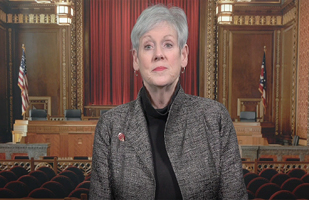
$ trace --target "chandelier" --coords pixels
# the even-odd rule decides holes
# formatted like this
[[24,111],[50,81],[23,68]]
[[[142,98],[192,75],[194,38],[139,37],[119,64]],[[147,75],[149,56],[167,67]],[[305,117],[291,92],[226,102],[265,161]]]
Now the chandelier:
[[57,22],[58,25],[69,25],[71,24],[74,13],[73,7],[74,5],[71,0],[56,0],[55,3],[56,6]]
[[234,0],[218,0],[217,3],[216,8],[216,12],[217,20],[218,24],[232,24],[233,18]]

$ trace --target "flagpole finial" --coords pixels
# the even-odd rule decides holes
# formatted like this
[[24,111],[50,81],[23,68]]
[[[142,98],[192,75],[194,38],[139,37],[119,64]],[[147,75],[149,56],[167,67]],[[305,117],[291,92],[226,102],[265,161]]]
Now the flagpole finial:
[[25,46],[26,45],[22,44],[22,48],[25,52]]
[[266,46],[264,46],[264,52],[266,52]]

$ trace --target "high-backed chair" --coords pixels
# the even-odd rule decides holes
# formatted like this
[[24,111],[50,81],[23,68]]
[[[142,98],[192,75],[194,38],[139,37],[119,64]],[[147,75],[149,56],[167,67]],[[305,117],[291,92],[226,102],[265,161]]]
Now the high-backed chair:
[[303,183],[299,185],[293,190],[293,193],[297,198],[302,199],[309,199],[309,183]]
[[29,192],[30,192],[35,189],[40,187],[40,183],[37,178],[36,178],[33,176],[28,175],[24,175],[22,176],[17,180],[22,182],[24,183],[28,186]]
[[280,188],[283,183],[284,182],[288,179],[291,178],[289,175],[282,173],[277,173],[279,174],[275,174],[271,179],[270,182],[273,183],[277,184]]
[[32,120],[38,120],[42,121],[47,120],[47,110],[41,109],[33,109],[29,110],[29,118],[27,119]]
[[39,180],[40,186],[49,180],[49,179],[46,173],[42,171],[38,170],[34,171],[33,171],[29,173],[29,175],[34,177],[37,178],[38,182]]
[[51,181],[55,181],[63,185],[64,188],[66,192],[66,196],[70,194],[75,188],[75,186],[71,180],[71,179],[66,176],[60,175],[55,176],[54,179],[53,177]]
[[54,181],[49,181],[45,183],[41,186],[41,188],[45,188],[50,190],[51,191],[55,194],[56,198],[63,198],[67,196],[67,192],[62,184],[58,182]]
[[64,113],[65,117],[65,120],[70,121],[80,121],[82,120],[81,115],[81,110],[79,109],[66,109]]
[[271,178],[275,175],[279,173],[274,169],[270,168],[267,168],[263,170],[259,173],[259,176],[265,178],[269,180],[271,180]]
[[43,167],[39,167],[37,170],[45,172],[48,177],[48,180],[51,180],[54,176],[55,178],[56,174],[55,172],[52,168],[45,166],[41,166]]
[[258,198],[264,199],[268,199],[275,193],[279,191],[280,191],[280,187],[277,184],[273,183],[266,183],[259,187],[257,191],[256,192],[255,197]]
[[303,183],[303,181],[301,179],[292,177],[292,178],[287,179],[283,184],[282,182],[281,189],[283,190],[287,190],[293,192],[294,189],[299,185]]
[[78,177],[80,182],[83,182],[85,178],[85,177],[81,169],[78,168],[73,166],[70,166],[65,169],[68,170],[75,172]]
[[292,192],[285,190],[281,190],[277,192],[272,195],[269,199],[270,200],[276,200],[280,199],[281,200],[285,199],[290,200],[295,200],[296,198],[296,197]]
[[256,122],[256,113],[251,111],[243,111],[241,112],[240,113],[240,121],[243,122]]
[[12,171],[17,177],[18,178],[24,175],[27,175],[29,173],[24,167],[20,166],[15,166],[11,168],[10,171]]
[[302,178],[306,173],[306,171],[302,169],[296,168],[295,168],[290,171],[288,173],[289,176],[297,178]]
[[109,110],[100,110],[100,116],[106,112]]
[[256,193],[256,191],[263,185],[269,182],[267,179],[260,177],[256,177],[258,178],[255,178],[249,182],[247,186],[247,190],[248,190],[254,193],[255,195]]
[[16,198],[20,198],[27,197],[29,193],[29,189],[27,185],[24,183],[20,181],[11,181],[6,184],[4,188],[6,188],[14,192]]

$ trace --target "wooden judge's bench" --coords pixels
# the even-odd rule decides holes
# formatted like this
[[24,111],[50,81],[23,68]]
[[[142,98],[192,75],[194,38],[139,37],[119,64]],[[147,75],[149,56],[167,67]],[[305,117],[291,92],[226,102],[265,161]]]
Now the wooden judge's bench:
[[239,145],[268,145],[267,135],[274,135],[275,129],[273,125],[269,123],[253,122],[233,122],[234,125]]
[[88,157],[92,157],[92,153],[94,136],[95,129],[97,122],[96,120],[92,121],[36,121],[20,120],[16,120],[14,125],[13,138],[14,142],[19,142],[23,136],[24,142],[29,144],[36,143],[49,143],[50,145],[49,154],[52,156],[65,157],[84,156]]
[[[46,143],[50,144],[49,154],[52,156],[65,157],[83,156],[92,157],[93,142],[95,129],[98,120],[80,121],[39,121],[17,120],[15,121],[13,135],[13,142],[19,142],[23,138],[24,142],[29,144],[40,143]],[[238,141],[240,145],[268,145],[267,139],[262,134],[263,128],[267,127],[267,123],[265,126],[259,122],[234,122],[234,126],[237,134]]]

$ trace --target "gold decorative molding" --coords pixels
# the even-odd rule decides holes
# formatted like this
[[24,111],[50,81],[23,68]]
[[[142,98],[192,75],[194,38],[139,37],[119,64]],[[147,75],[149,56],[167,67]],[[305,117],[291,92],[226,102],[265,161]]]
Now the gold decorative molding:
[[62,111],[64,112],[65,109],[67,109],[67,100],[66,93],[67,95],[66,86],[67,88],[66,79],[66,47],[66,39],[65,41],[66,35],[66,30],[64,27],[62,30],[62,76],[63,80],[62,85],[63,89],[62,87]]
[[278,15],[279,16],[268,16],[250,15],[234,15],[233,25],[254,25],[254,26],[258,25],[277,26],[281,26],[282,24],[282,16]]
[[295,7],[290,11],[293,11],[295,16],[295,18],[293,28],[293,51],[292,70],[292,82],[291,101],[291,131],[292,135],[295,135],[295,127],[296,109],[296,93],[297,87],[296,89],[297,79],[297,64],[296,66],[297,58],[297,50],[298,46],[297,42],[298,32],[298,23],[296,19],[298,19],[297,15],[298,11],[296,8],[298,8],[298,1],[295,2],[296,7]]
[[[76,73],[77,75],[76,62],[76,20],[76,16],[73,16],[71,27],[71,39],[70,46],[71,50],[70,63],[70,107],[74,109],[77,109],[76,104],[77,106],[77,87],[76,82],[77,84],[77,78]],[[75,14],[78,15],[79,15],[78,10],[77,12],[75,7]],[[74,5],[76,5],[76,3],[74,0]]]
[[205,89],[205,97],[212,99],[216,99],[217,97],[217,82],[216,77],[217,60],[216,51],[217,31],[217,27],[215,13],[216,15],[216,0],[208,0],[208,7],[207,28],[207,64],[205,72],[206,73],[204,77],[206,78]]
[[243,111],[249,111],[248,108],[251,108],[251,110],[254,106],[256,115],[257,121],[258,122],[263,122],[264,120],[264,111],[262,104],[263,106],[262,99],[260,98],[237,98],[237,116],[240,117],[240,113]]
[[84,74],[83,62],[84,64],[83,57],[83,40],[84,42],[83,35],[83,0],[76,0],[75,2],[76,8],[75,6],[76,12],[76,19],[75,17],[76,23],[76,55],[77,76],[77,108],[83,110],[84,103],[83,102],[84,87],[83,86],[84,82],[83,78]]
[[47,110],[47,113],[50,117],[51,115],[51,97],[47,96],[29,96],[29,100],[30,106],[29,104],[29,109],[43,109]]
[[223,105],[227,106],[226,101],[226,70],[227,66],[226,62],[227,56],[227,52],[226,50],[228,46],[227,39],[227,30],[224,30],[223,35],[223,85],[222,83],[223,87],[223,95],[222,102],[223,100]]
[[[76,76],[77,72],[76,63],[76,23],[75,17],[73,17],[71,27],[71,36],[70,49],[71,53],[70,60],[70,108],[75,109],[77,109],[77,83],[76,85],[78,76]],[[76,11],[75,13],[77,13]]]
[[13,83],[13,73],[12,52],[12,30],[10,27],[8,30],[9,52],[9,86],[10,104],[10,125],[11,131],[13,128]]
[[[295,7],[293,8],[285,14],[283,16],[283,25],[285,25],[291,21],[296,20],[297,12],[297,7]],[[297,3],[296,1],[295,4]]]
[[280,38],[281,32],[279,31],[277,31],[277,36],[276,57],[276,78],[275,91],[276,89],[275,98],[275,134],[278,135],[279,125],[279,88],[280,70]]
[[11,23],[16,24],[20,23],[27,24],[57,24],[57,16],[54,14],[7,14],[7,23]]
[[6,22],[6,13],[4,12],[0,9],[0,20],[4,22],[5,24]]

